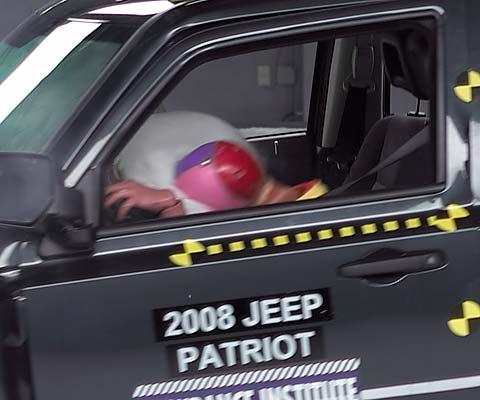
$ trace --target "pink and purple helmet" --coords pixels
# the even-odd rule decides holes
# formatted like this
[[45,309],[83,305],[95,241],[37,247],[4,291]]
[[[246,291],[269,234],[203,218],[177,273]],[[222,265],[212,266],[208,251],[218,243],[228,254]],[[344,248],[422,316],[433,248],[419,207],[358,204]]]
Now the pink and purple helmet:
[[245,207],[251,205],[253,197],[256,193],[263,179],[263,174],[258,162],[245,149],[234,143],[222,141],[217,141],[202,145],[193,151],[177,163],[175,186],[192,199],[200,202],[215,210],[222,210]]

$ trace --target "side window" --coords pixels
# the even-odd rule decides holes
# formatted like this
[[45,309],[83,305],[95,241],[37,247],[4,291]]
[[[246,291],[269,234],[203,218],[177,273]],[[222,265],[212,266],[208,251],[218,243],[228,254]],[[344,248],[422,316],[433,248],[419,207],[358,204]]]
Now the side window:
[[188,74],[164,100],[159,108],[159,112],[185,111],[184,110],[201,112],[221,118],[240,130],[244,137],[249,138],[279,133],[298,132],[306,132],[309,110],[316,51],[316,43],[284,47],[254,52],[212,61],[202,65]]
[[390,113],[394,115],[405,115],[419,113],[423,115],[429,115],[429,101],[419,99],[411,93],[404,89],[399,88],[392,85],[390,87]]
[[[105,167],[105,204],[104,221],[106,225],[181,217],[187,215],[225,211],[285,203],[312,202],[312,207],[326,195],[349,196],[387,191],[401,194],[403,189],[422,189],[436,182],[435,144],[435,100],[433,96],[436,77],[434,20],[424,20],[421,25],[416,21],[398,21],[382,32],[378,27],[371,31],[364,30],[315,40],[297,43],[293,37],[291,46],[255,49],[254,42],[250,51],[227,57],[212,55],[212,60],[188,71],[164,97],[157,99],[155,112],[144,116],[144,122],[124,147],[117,150]],[[426,139],[408,152],[399,155],[394,163],[382,166],[383,160],[396,156],[397,149],[419,134]],[[390,92],[390,115],[384,116],[382,79],[385,73],[392,86]],[[374,174],[369,172],[379,165],[383,167]],[[418,111],[416,99],[421,99]]]

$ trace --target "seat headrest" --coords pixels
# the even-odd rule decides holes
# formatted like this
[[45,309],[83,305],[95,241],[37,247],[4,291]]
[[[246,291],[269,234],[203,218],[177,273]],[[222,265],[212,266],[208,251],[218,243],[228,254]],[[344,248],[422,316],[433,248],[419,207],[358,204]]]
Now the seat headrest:
[[387,75],[392,85],[407,90],[416,97],[425,100],[430,99],[433,89],[434,65],[433,48],[432,43],[428,36],[418,31],[409,31],[408,33],[388,34],[382,35],[381,40],[382,55],[386,70]]

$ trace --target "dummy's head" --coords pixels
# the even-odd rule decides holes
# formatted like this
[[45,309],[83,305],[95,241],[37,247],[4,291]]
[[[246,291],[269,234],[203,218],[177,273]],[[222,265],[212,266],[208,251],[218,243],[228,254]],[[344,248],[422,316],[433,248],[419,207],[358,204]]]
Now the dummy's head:
[[263,172],[257,160],[243,147],[235,143],[224,141],[217,141],[205,144],[197,148],[177,163],[175,186],[183,192],[190,198],[206,205],[214,210],[223,210],[247,206],[251,204],[263,181]]
[[123,150],[116,161],[121,173],[121,178],[125,180],[130,179],[149,187],[164,189],[172,186],[176,178],[176,166],[179,161],[204,144],[219,141],[223,141],[237,144],[258,159],[253,148],[248,144],[239,131],[224,121],[216,117],[198,112],[177,111],[151,115],[149,118]]

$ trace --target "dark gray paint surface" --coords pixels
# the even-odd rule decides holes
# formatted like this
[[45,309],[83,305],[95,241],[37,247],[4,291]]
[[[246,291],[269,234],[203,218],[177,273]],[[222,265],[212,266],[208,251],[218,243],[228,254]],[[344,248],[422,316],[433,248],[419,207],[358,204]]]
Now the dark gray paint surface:
[[35,11],[46,4],[51,3],[51,1],[45,0],[1,0],[0,5],[1,9],[0,18],[0,39],[2,39],[12,31]]
[[[464,258],[464,246],[470,247],[469,259],[480,258],[477,231],[431,235],[395,241],[374,242],[362,245],[341,246],[264,258],[219,263],[215,265],[163,271],[34,289],[26,291],[30,347],[35,350],[32,359],[36,399],[68,398],[72,400],[90,398],[127,400],[137,385],[172,380],[166,358],[165,343],[155,342],[152,309],[231,300],[240,298],[271,295],[330,287],[334,320],[318,323],[324,333],[325,359],[334,360],[355,357],[362,359],[360,382],[362,389],[420,381],[426,381],[471,374],[478,366],[476,351],[472,352],[473,337],[462,341],[450,333],[446,324],[453,306],[476,294],[480,288],[480,278],[475,267]],[[341,279],[336,274],[337,266],[362,258],[373,251],[389,246],[404,251],[432,249],[447,249],[449,265],[441,271],[409,277],[399,284],[388,287],[372,287],[361,281]],[[242,333],[219,335],[224,341],[242,338]],[[203,339],[186,338],[177,342],[187,346]],[[309,330],[303,324],[294,331]],[[274,332],[283,332],[285,328],[279,327]],[[224,369],[217,372],[230,372]]]
[[[478,374],[476,336],[460,339],[450,333],[446,325],[452,309],[468,298],[477,298],[480,291],[480,277],[476,260],[480,255],[478,232],[476,228],[459,232],[422,235],[405,233],[405,238],[333,246],[315,250],[291,252],[280,255],[245,259],[179,269],[124,275],[25,289],[22,311],[28,333],[35,399],[128,399],[136,385],[168,379],[164,346],[154,341],[151,309],[330,287],[335,319],[320,324],[325,334],[325,358],[362,357],[361,388],[367,388],[468,375]],[[457,76],[469,65],[468,54],[456,42],[465,43],[464,14],[451,1],[446,35],[448,45],[446,79],[448,153],[446,165],[447,175],[446,189],[441,193],[347,207],[335,207],[239,221],[226,221],[222,223],[107,239],[97,243],[97,252],[178,242],[187,238],[201,239],[216,234],[221,235],[307,225],[313,223],[328,223],[386,216],[399,216],[403,213],[430,212],[452,202],[466,204],[472,201],[465,164],[457,157],[466,147],[461,138],[466,121],[465,114],[450,90]],[[345,280],[337,278],[336,267],[360,259],[376,249],[390,247],[405,251],[444,249],[450,265],[441,271],[410,277],[399,284],[384,288],[376,288],[355,280]],[[474,391],[427,395],[420,399],[474,399],[478,397]],[[117,265],[122,266],[122,255],[117,255]],[[33,266],[41,273],[43,264]]]

